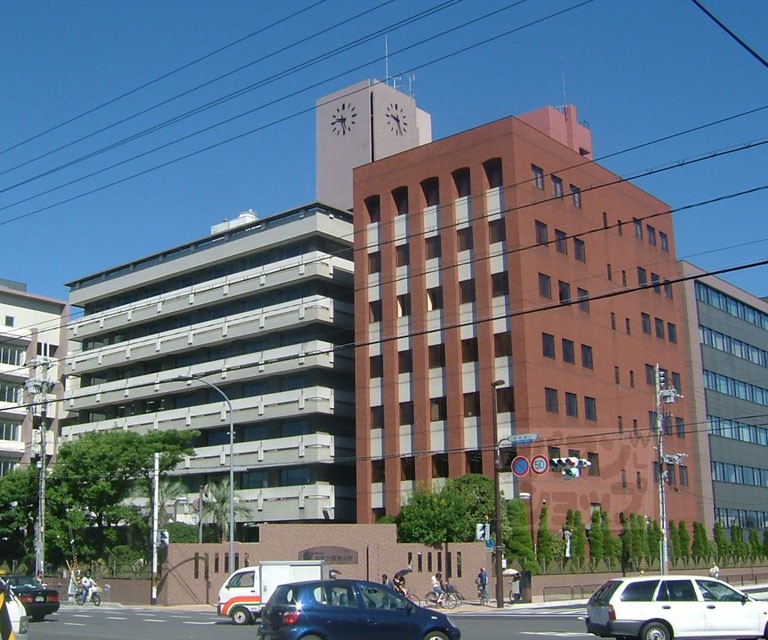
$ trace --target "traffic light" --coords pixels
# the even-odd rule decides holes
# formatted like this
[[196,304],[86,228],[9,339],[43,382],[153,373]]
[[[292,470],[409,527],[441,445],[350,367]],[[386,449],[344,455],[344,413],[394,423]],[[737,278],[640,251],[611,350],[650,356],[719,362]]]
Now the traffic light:
[[169,532],[166,530],[160,530],[158,533],[158,545],[164,547],[169,545],[170,541]]
[[579,478],[580,474],[580,470],[591,466],[591,462],[585,459],[578,458],[574,456],[571,456],[566,458],[556,458],[550,459],[550,468],[556,471],[560,471],[565,479]]
[[485,540],[485,527],[484,523],[477,523],[476,526],[476,534],[475,538],[478,542],[479,541]]

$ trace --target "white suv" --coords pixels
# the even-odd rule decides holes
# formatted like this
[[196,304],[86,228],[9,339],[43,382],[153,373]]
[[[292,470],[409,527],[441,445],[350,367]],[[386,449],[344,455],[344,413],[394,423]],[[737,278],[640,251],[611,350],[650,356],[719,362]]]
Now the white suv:
[[17,640],[27,640],[28,636],[29,618],[26,613],[24,606],[16,597],[10,589],[0,580],[0,591],[4,592],[0,595],[3,599],[2,607],[6,608],[14,635]]
[[768,638],[768,601],[759,601],[719,580],[700,576],[672,575],[611,579],[597,589],[588,602],[586,622],[587,631],[602,637],[613,637],[617,639],[636,638],[643,640],[667,640],[689,637]]

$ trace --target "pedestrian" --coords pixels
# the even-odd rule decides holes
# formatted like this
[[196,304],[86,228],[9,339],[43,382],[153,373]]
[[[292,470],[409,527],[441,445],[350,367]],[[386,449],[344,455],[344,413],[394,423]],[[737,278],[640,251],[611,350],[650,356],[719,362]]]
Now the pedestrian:
[[478,574],[476,579],[476,583],[478,588],[478,594],[480,601],[481,605],[487,604],[489,600],[488,593],[488,574],[485,568],[481,568]]
[[716,563],[713,563],[713,564],[709,571],[709,576],[713,578],[719,578],[719,573],[720,569]]

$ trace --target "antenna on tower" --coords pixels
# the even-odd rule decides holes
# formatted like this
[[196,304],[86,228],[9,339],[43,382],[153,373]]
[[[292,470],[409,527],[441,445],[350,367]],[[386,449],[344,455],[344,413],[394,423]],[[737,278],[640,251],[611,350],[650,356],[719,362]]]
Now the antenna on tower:
[[389,72],[388,44],[388,36],[389,35],[385,34],[385,84],[389,84],[390,77]]
[[411,98],[412,97],[414,96],[414,92],[413,88],[415,83],[415,78],[416,78],[415,74],[409,74],[408,79],[408,94]]
[[563,99],[563,106],[566,106],[568,104],[567,100],[566,81],[566,77],[564,60],[561,56],[561,76]]

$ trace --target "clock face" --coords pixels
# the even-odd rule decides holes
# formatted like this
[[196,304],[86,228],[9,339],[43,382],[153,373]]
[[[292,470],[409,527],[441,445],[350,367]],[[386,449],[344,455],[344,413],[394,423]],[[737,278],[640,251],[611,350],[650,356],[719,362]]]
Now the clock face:
[[355,106],[346,102],[342,102],[336,109],[333,114],[331,120],[331,130],[337,135],[346,135],[355,125],[357,116]]
[[395,103],[390,103],[386,108],[385,116],[389,125],[390,131],[396,135],[403,136],[406,130],[407,130],[408,124],[406,115],[402,106]]

